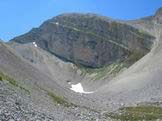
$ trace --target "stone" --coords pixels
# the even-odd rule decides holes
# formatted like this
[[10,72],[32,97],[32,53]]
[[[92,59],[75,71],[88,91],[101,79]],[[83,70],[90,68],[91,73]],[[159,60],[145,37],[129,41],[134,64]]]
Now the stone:
[[55,17],[49,20],[44,22],[39,28],[34,28],[29,32],[21,36],[15,38],[10,41],[21,43],[29,43],[36,42],[38,46],[44,49],[62,59],[66,61],[70,61],[76,64],[80,64],[86,66],[95,68],[110,64],[114,62],[119,60],[123,60],[128,57],[130,53],[137,50],[144,55],[151,49],[153,43],[154,37],[146,33],[142,32],[142,33],[137,29],[131,26],[124,23],[112,20],[105,17],[94,14],[86,14],[71,13],[67,14],[63,14]]

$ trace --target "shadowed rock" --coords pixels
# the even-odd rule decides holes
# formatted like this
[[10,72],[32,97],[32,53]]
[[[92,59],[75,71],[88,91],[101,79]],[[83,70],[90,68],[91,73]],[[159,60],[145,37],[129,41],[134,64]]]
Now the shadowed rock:
[[128,57],[132,52],[137,51],[143,55],[145,55],[151,48],[153,41],[154,37],[144,32],[141,32],[133,27],[123,23],[109,19],[105,17],[94,14],[87,14],[72,13],[68,14],[63,14],[53,18],[43,23],[39,28],[35,28],[26,34],[15,38],[11,41],[22,43],[37,42],[38,46],[63,59],[74,62],[74,63],[79,64],[86,66],[93,67],[100,67],[111,63],[118,60],[122,60]]

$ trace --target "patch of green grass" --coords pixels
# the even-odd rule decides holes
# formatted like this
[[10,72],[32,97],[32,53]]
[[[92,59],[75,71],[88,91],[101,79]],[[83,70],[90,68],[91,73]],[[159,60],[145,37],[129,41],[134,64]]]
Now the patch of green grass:
[[141,37],[142,38],[148,37],[153,38],[155,37],[152,36],[146,31],[142,29],[138,29],[137,31],[137,35],[138,33]]
[[0,76],[0,81],[2,81],[2,76]]
[[109,76],[112,75],[110,76],[115,77],[123,68],[127,68],[129,67],[140,59],[144,56],[144,53],[141,52],[137,50],[132,50],[134,51],[131,51],[128,57],[123,60],[120,60],[119,62],[119,60],[109,65],[104,66],[99,68],[94,68],[86,67],[79,65],[77,65],[78,69],[80,69],[82,73],[81,74],[81,75],[90,74],[90,75],[93,74],[96,76],[92,77],[96,80],[98,80],[105,77],[105,76]]
[[120,119],[122,121],[140,121],[144,120],[149,121],[155,121],[157,119],[162,119],[162,109],[161,107],[151,106],[139,106],[135,107],[127,107],[119,109],[119,111],[117,111],[121,113],[114,113],[107,114],[107,116],[113,119]]
[[14,79],[5,74],[1,72],[0,73],[0,80],[3,81],[7,81],[12,85],[16,87],[18,87],[23,90],[29,93],[30,93],[30,91],[24,87],[18,84],[18,82]]
[[17,80],[15,80],[12,78],[11,78],[3,73],[0,72],[0,76],[2,80],[6,80],[7,81],[12,85],[18,87],[18,85],[16,81]]
[[100,68],[89,68],[91,67],[78,66],[78,67],[81,71],[82,72],[81,75],[87,74],[87,73],[91,75],[91,74],[95,74],[94,79],[97,80],[98,80],[105,77],[107,75],[113,75],[114,76],[122,70],[125,66],[126,65],[122,62],[115,62],[111,64]]
[[132,50],[134,51],[131,51],[129,56],[126,61],[127,64],[131,65],[136,62],[144,56],[144,53],[141,52],[137,50]]
[[67,106],[68,106],[68,102],[64,100],[64,98],[53,93],[49,91],[47,93],[53,100],[55,102],[62,105]]
[[[145,35],[146,33],[144,30],[140,29],[139,28],[138,33],[142,34],[140,35]],[[147,34],[148,34],[148,33],[147,32]]]
[[55,103],[65,106],[66,107],[75,106],[77,105],[73,105],[75,104],[69,102],[63,97],[58,95],[53,92],[43,88],[44,87],[40,87],[38,84],[37,87],[41,90],[45,91],[49,97],[51,97],[54,103]]
[[62,105],[66,107],[75,106],[75,105],[65,100],[64,97],[59,96],[52,92],[48,90],[47,90],[40,88],[43,90],[47,92],[48,96],[50,96],[53,100],[55,103]]

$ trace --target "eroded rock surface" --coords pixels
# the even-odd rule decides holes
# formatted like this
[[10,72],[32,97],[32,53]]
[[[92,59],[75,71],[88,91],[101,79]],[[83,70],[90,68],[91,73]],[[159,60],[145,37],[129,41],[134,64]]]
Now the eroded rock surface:
[[112,20],[105,17],[99,16],[95,14],[82,14],[73,13],[69,14],[63,14],[53,18],[43,23],[39,28],[35,28],[26,34],[15,38],[11,41],[22,43],[36,42],[38,46],[50,52],[59,57],[72,62],[86,66],[93,67],[100,67],[118,60],[122,60],[129,56],[132,52],[137,51],[144,55],[150,50],[154,39],[154,37],[144,32],[141,32],[137,29],[124,23]]

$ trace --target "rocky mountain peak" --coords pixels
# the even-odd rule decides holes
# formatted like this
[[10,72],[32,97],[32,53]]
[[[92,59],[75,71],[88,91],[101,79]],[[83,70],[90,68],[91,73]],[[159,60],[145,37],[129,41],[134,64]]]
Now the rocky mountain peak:
[[157,23],[162,24],[162,7],[160,7],[157,11],[155,15],[155,20],[156,18]]
[[153,42],[154,37],[144,32],[142,32],[135,28],[122,22],[116,21],[106,17],[88,13],[87,14],[73,13],[69,13],[65,14],[62,14],[46,21],[38,28],[32,29],[31,31],[24,35],[15,38],[11,41],[22,43],[36,42],[38,46],[57,56],[61,58],[72,62],[78,64],[91,67],[100,67],[111,63],[128,57],[132,53],[136,51],[141,55],[145,55],[150,49]]
[[155,16],[162,16],[162,7],[161,7],[156,11]]

